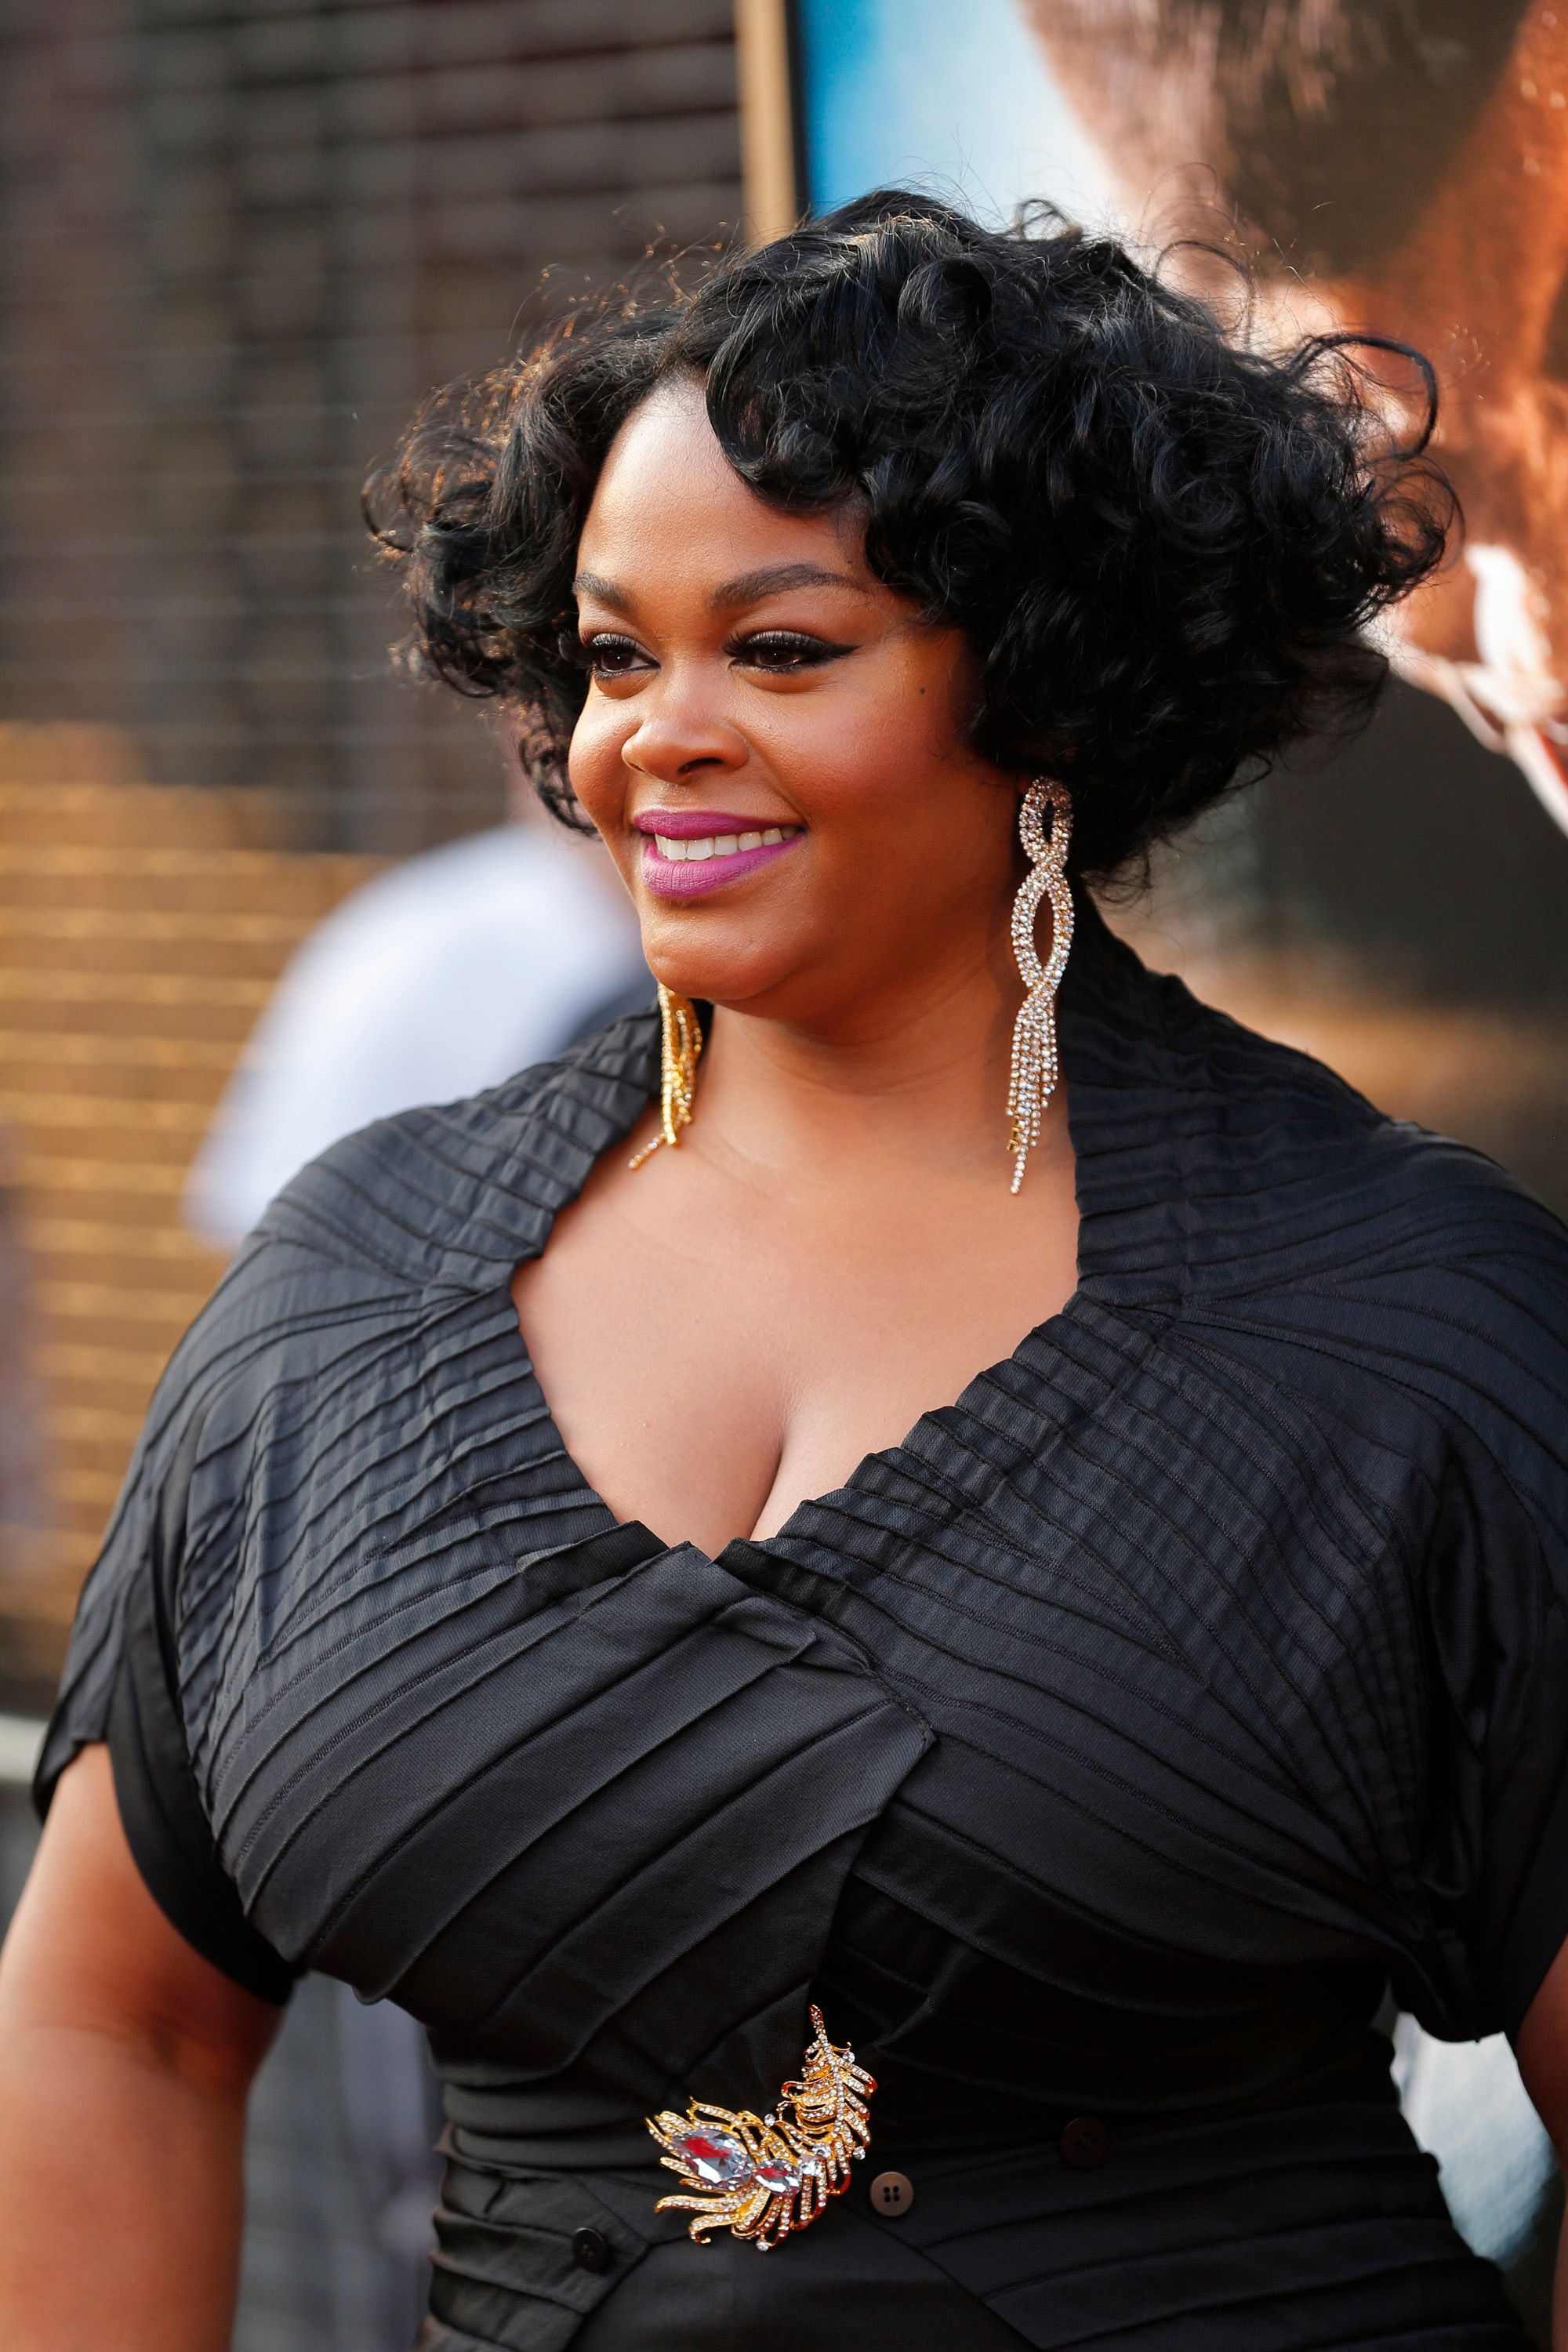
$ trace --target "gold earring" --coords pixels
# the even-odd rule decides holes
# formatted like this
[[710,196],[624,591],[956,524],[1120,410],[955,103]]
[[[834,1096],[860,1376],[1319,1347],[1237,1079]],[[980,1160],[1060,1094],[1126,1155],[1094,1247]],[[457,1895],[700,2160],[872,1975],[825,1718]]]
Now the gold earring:
[[[1071,802],[1066,788],[1052,779],[1036,778],[1023,795],[1019,814],[1020,838],[1031,866],[1015,900],[1011,926],[1013,946],[1026,992],[1015,1026],[1008,1098],[1009,1148],[1016,1160],[1010,1191],[1020,1191],[1028,1150],[1038,1141],[1044,1110],[1057,1084],[1059,1071],[1054,1005],[1072,938],[1073,905],[1064,869],[1071,831]],[[1035,925],[1041,898],[1048,896],[1052,913],[1052,942],[1043,968],[1035,946]],[[1048,839],[1043,828],[1043,812],[1048,804],[1053,816]]]
[[649,1143],[633,1156],[628,1164],[633,1171],[640,1167],[661,1144],[678,1148],[682,1129],[691,1122],[697,1065],[704,1042],[695,1009],[688,999],[658,982],[658,992],[661,1021],[661,1129]]

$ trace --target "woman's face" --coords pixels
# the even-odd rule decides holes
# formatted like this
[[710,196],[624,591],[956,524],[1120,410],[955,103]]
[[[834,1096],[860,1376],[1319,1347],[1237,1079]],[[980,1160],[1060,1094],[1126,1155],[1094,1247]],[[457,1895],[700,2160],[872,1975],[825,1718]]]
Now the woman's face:
[[709,425],[700,387],[683,379],[662,387],[631,415],[610,449],[581,538],[576,593],[592,680],[570,751],[574,792],[612,850],[639,912],[647,961],[658,977],[684,994],[808,1024],[876,1013],[912,986],[940,990],[999,953],[1014,874],[1016,785],[970,751],[961,729],[970,658],[961,632],[928,626],[869,572],[852,515],[787,515],[764,503],[730,467]]

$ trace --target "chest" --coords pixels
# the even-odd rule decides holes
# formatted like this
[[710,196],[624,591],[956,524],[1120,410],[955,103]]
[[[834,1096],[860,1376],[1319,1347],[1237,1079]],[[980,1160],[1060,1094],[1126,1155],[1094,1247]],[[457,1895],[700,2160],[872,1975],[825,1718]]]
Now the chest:
[[[728,2012],[867,1952],[897,1970],[901,2006],[952,2040],[951,2001],[1092,2041],[1076,2000],[1141,2012],[1153,1938],[1159,2014],[1171,2013],[1173,1952],[1184,1954],[1195,2008],[1250,1999],[1238,1978],[1343,1958],[1401,1880],[1418,1743],[1395,1713],[1416,1686],[1385,1543],[1399,1448],[1348,1463],[1321,1443],[1313,1414],[1082,1299],[1074,1312],[887,1455],[858,1465],[844,1492],[799,1514],[777,1543],[666,1551],[642,1529],[612,1527],[562,1458],[498,1301],[463,1318],[425,1374],[429,1475],[368,1528],[351,1491],[285,1486],[251,1502],[258,1615],[232,1631],[233,1682],[188,1712],[228,1864],[257,1922],[279,1947],[548,2070],[593,2042],[614,2072],[622,2006],[637,2003],[632,2043],[668,2030],[670,2078],[682,2081]],[[1042,1953],[1066,1954],[1076,1990],[1026,1991]],[[314,1394],[324,1437],[363,1393],[347,1381]],[[1000,1974],[994,2000],[963,1955],[983,1951]],[[205,1674],[194,1626],[188,1673]]]
[[804,1498],[838,1487],[865,1456],[898,1444],[924,1412],[952,1402],[978,1372],[1009,1356],[1026,1332],[1058,1311],[1075,1286],[1077,1224],[1070,1159],[1043,1170],[1027,1202],[1016,1201],[1004,1184],[887,1181],[758,1189],[716,1172],[688,1151],[592,1190],[559,1219],[546,1252],[520,1269],[512,1287],[524,1344],[569,1454],[619,1518],[640,1518],[668,1541],[692,1539],[712,1553],[734,1538],[773,1534]]

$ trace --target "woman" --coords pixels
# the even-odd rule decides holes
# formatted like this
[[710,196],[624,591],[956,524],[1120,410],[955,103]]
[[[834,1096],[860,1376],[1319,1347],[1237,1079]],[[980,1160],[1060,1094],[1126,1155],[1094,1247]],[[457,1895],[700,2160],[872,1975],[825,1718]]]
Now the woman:
[[1363,625],[1432,571],[1444,539],[1441,478],[1389,446],[1342,351],[1250,358],[1114,247],[1049,223],[1006,236],[894,193],[717,268],[691,298],[576,332],[419,428],[377,500],[437,670],[517,708],[543,790],[597,825],[636,899],[662,1004],[477,1101],[390,1120],[331,1151],[282,1194],[172,1365],[79,1619],[39,1782],[53,1808],[5,1973],[7,2343],[216,2348],[231,2295],[243,2087],[295,1972],[321,1967],[427,2022],[449,2108],[429,2352],[736,2346],[1519,2348],[1495,2273],[1466,2252],[1398,2114],[1374,2018],[1387,1986],[1440,2032],[1510,2030],[1548,2124],[1568,2133],[1568,1747],[1563,1230],[1489,1164],[1377,1115],[1323,1070],[1207,1013],[1113,942],[1084,892],[1297,735],[1365,709],[1381,670]]

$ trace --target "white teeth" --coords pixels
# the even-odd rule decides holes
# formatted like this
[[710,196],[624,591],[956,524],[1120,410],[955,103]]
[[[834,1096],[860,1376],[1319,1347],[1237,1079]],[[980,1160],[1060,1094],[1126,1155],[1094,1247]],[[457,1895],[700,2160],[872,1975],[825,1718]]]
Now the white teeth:
[[668,861],[705,860],[714,856],[730,856],[764,845],[775,845],[795,837],[803,828],[792,825],[721,835],[683,839],[656,835],[652,836],[661,857]]

